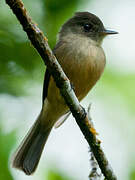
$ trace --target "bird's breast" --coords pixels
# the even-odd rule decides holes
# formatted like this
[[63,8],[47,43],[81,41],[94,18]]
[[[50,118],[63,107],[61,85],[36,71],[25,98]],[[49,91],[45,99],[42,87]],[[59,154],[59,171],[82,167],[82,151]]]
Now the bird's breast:
[[64,44],[56,50],[56,56],[64,71],[70,80],[71,84],[72,83],[76,94],[79,99],[80,100],[84,98],[90,90],[95,84],[100,77],[104,69],[105,63],[105,57],[103,49],[99,46],[94,45],[87,42],[82,42],[80,45],[78,42],[78,45],[72,44],[69,48],[65,42],[65,47]]

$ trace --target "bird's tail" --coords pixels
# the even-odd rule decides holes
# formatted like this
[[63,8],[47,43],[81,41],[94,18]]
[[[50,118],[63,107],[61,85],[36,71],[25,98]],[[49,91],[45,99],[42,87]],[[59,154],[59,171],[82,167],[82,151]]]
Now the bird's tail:
[[29,131],[28,133],[19,147],[13,158],[12,164],[13,166],[14,167],[23,171],[28,175],[31,175],[35,170],[37,166],[39,161],[45,144],[52,128],[47,128],[43,130],[40,124],[39,117],[38,119]]

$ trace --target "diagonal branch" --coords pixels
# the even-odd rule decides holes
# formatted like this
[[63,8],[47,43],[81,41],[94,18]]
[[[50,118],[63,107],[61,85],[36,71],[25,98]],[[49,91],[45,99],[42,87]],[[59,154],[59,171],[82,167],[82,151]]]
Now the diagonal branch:
[[5,0],[8,5],[9,5],[13,12],[16,16],[23,28],[34,47],[38,52],[51,73],[55,81],[57,86],[60,90],[61,94],[65,100],[66,104],[67,104],[76,120],[76,121],[87,141],[98,163],[100,168],[106,179],[107,180],[115,180],[117,179],[110,166],[108,160],[107,160],[103,151],[100,146],[100,142],[96,137],[95,133],[93,131],[93,127],[88,119],[86,112],[82,107],[79,102],[70,84],[69,80],[63,71],[61,67],[57,61],[48,44],[46,37],[44,36],[42,31],[38,28],[36,24],[33,23],[25,8],[21,0]]

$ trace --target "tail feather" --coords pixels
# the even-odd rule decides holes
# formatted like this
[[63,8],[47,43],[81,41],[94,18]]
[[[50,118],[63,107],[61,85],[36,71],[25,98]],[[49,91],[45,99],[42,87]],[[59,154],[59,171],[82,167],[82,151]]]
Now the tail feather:
[[28,175],[30,175],[35,171],[40,159],[44,146],[49,135],[51,130],[51,128],[49,128],[43,131],[41,127],[40,122],[37,120],[35,124],[32,127],[28,133],[28,134],[24,139],[22,143],[19,147],[13,159],[13,163],[12,161],[13,167],[14,167],[23,171]]

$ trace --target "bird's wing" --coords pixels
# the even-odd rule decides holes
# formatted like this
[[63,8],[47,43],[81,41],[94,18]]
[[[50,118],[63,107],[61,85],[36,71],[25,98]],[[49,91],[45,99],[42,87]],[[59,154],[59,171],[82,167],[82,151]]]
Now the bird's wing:
[[45,99],[47,96],[48,90],[49,82],[51,75],[48,70],[47,68],[45,73],[44,80],[43,88],[42,101],[42,106],[44,103]]
[[[44,80],[43,88],[42,103],[43,106],[45,99],[47,96],[48,92],[48,88],[51,75],[48,70],[47,68],[46,70]],[[68,112],[67,112],[59,119],[58,120],[55,124],[54,127],[57,128],[61,126],[69,116],[71,113],[69,110]]]
[[[47,96],[48,92],[48,88],[51,75],[47,67],[46,70],[44,78],[43,90],[42,97],[42,106],[44,103],[45,99]],[[53,52],[56,56],[55,51],[57,44],[56,45],[54,49],[53,48]]]

